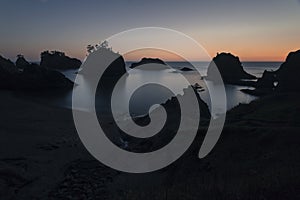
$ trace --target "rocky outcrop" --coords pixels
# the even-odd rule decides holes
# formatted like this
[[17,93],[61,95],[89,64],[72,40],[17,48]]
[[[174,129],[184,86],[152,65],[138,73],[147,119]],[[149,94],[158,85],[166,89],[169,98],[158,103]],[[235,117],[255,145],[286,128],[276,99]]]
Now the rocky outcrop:
[[[151,137],[146,140],[135,138],[119,132],[124,141],[127,141],[127,149],[134,152],[140,152],[154,151],[161,148],[170,142],[173,138],[177,132],[181,123],[181,118],[183,117],[188,120],[194,120],[194,116],[196,112],[200,111],[199,129],[205,129],[210,121],[211,119],[211,115],[208,106],[200,97],[197,91],[193,87],[189,86],[188,88],[183,89],[183,95],[179,94],[170,98],[165,103],[159,104],[165,108],[167,116],[165,124],[163,128],[156,135]],[[198,102],[199,110],[195,110],[191,113],[182,113],[181,107],[179,101],[184,102],[188,100],[193,92],[195,94]],[[147,115],[133,118],[133,121],[140,126],[145,126],[152,122],[151,121],[149,114]],[[152,110],[152,117],[156,116],[157,109]]]
[[123,56],[119,55],[108,67],[104,73],[103,75],[104,77],[108,77],[108,78],[122,75],[127,73],[126,68],[125,60],[124,60]]
[[300,90],[300,77],[299,79],[300,73],[300,50],[297,51],[293,52],[292,52],[287,56],[286,60],[275,73],[278,84],[276,88],[276,90],[280,92],[284,91],[289,92],[299,92]]
[[101,77],[102,78],[109,79],[107,83],[105,84],[112,85],[113,83],[114,82],[110,79],[116,79],[117,81],[122,75],[127,74],[125,61],[122,55],[119,54],[114,52],[110,49],[106,48],[100,48],[95,51],[91,52],[85,61],[82,66],[82,70],[77,73],[84,74],[94,74],[98,73],[100,68],[104,71]]
[[221,54],[217,54],[217,56],[213,58],[212,62],[209,65],[207,73],[207,78],[213,80],[214,78],[214,74],[217,73],[217,69],[221,75],[224,82],[225,83],[236,84],[240,84],[243,79],[256,79],[256,77],[248,73],[244,70],[239,58],[229,53],[219,53]]
[[48,69],[49,68],[42,67],[36,64],[30,64],[24,68],[23,72],[18,74],[14,88],[18,89],[33,90],[39,90],[47,88],[48,89],[71,89],[73,86],[73,82],[68,79],[61,73],[57,71]]
[[6,88],[12,84],[13,82],[13,78],[12,80],[13,75],[18,73],[18,69],[16,67],[13,62],[8,59],[2,58],[4,57],[0,56],[0,88]]
[[162,66],[166,66],[167,64],[165,62],[158,58],[142,58],[141,61],[140,61],[136,63],[132,63],[130,67],[131,68],[135,68],[142,65],[149,64],[157,64],[159,64],[154,66],[154,65],[153,66],[153,68],[157,68],[156,66],[160,65],[160,68],[165,68]]
[[11,61],[4,58],[0,56],[0,89],[19,90],[31,90],[54,89],[69,89],[73,87],[73,82],[68,79],[62,74],[60,72],[56,71],[40,66],[36,64],[31,64],[26,61],[25,58],[19,58],[18,66],[23,69],[18,69]]
[[193,71],[193,69],[186,67],[184,67],[179,70],[187,72],[189,71]]
[[278,70],[274,71],[266,71],[264,72],[262,77],[258,79],[255,85],[255,89],[253,90],[243,90],[244,92],[259,96],[274,93],[291,92],[295,92],[299,93],[300,89],[300,81],[299,77],[300,73],[300,50],[294,52],[292,52],[287,56],[286,61],[282,64]]
[[18,70],[16,66],[15,66],[13,62],[8,59],[3,58],[0,54],[0,73],[1,71],[0,76],[2,73],[2,75],[7,73],[10,74],[18,72]]
[[23,55],[18,55],[17,58],[16,63],[16,67],[19,69],[23,69],[27,66],[31,64],[25,59]]
[[41,60],[40,64],[42,67],[46,67],[46,68],[63,70],[72,69],[76,69],[80,68],[81,64],[82,64],[81,61],[75,58],[71,58],[65,55],[65,53],[57,51],[45,51],[41,53]]

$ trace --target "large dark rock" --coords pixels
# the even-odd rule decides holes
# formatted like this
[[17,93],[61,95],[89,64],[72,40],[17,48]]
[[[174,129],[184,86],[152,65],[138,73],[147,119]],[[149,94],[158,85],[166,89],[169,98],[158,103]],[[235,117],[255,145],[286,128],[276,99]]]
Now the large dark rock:
[[[158,58],[142,58],[141,61],[140,61],[136,63],[132,63],[130,67],[131,68],[135,68],[139,66],[149,64],[153,64],[150,66],[146,68],[148,69],[164,69],[168,67],[163,67],[167,65],[165,62]],[[143,69],[147,69],[145,68],[143,67]]]
[[57,51],[53,51],[49,52],[50,51],[45,51],[41,53],[41,60],[40,65],[43,67],[54,69],[64,70],[71,69],[76,69],[80,68],[81,64],[82,64],[81,61],[75,58],[71,58],[65,55],[65,53]]
[[3,58],[0,54],[0,88],[6,88],[10,86],[10,85],[14,83],[13,75],[18,73],[18,69],[16,67],[13,62],[8,59]]
[[82,66],[82,70],[78,73],[83,74],[85,74],[90,73],[88,74],[98,73],[99,69],[105,70],[104,71],[101,77],[110,79],[113,78],[120,78],[123,74],[127,74],[125,61],[124,60],[123,56],[119,54],[114,52],[110,49],[106,48],[100,48],[95,51],[91,52],[87,58],[84,62]]
[[276,88],[277,91],[282,92],[282,91],[289,92],[299,92],[300,90],[300,77],[299,79],[300,73],[300,50],[294,52],[290,52],[286,59],[286,60],[275,73],[277,78],[278,84]]
[[279,69],[275,71],[266,71],[264,72],[262,77],[258,79],[258,80],[255,85],[256,88],[254,90],[250,90],[248,89],[243,91],[251,94],[260,96],[261,95],[265,95],[273,93],[294,92],[295,92],[299,93],[300,89],[300,81],[299,77],[300,73],[300,50],[297,50],[299,51],[289,53],[287,57],[285,62],[281,65]]
[[123,57],[124,56],[119,55],[108,67],[105,71],[103,75],[105,77],[109,77],[107,78],[119,76],[125,74],[127,74],[125,61]]
[[[56,71],[40,66],[36,64],[31,64],[26,61],[25,58],[19,58],[18,66],[22,66],[22,70],[19,70],[11,61],[4,58],[0,56],[0,89],[17,90],[32,90],[55,89],[69,89],[73,87],[73,82],[68,79],[62,74],[60,72]],[[26,66],[25,63],[29,63]]]
[[187,72],[189,71],[193,71],[194,70],[188,67],[184,67],[179,70]]
[[61,73],[57,71],[53,70],[40,66],[36,64],[30,64],[24,68],[23,72],[18,74],[16,81],[17,84],[15,86],[16,89],[36,90],[48,88],[46,89],[71,89],[73,86],[73,82],[68,79]]
[[256,77],[248,73],[244,70],[242,65],[238,57],[231,55],[233,54],[227,53],[219,53],[221,54],[217,54],[217,56],[213,58],[212,62],[209,65],[207,73],[208,79],[212,79],[213,81],[214,74],[217,73],[217,69],[218,69],[225,83],[231,83],[233,84],[241,82],[241,80],[246,79],[256,79]]
[[23,55],[18,55],[17,58],[16,63],[16,67],[20,69],[23,69],[30,64],[24,57]]
[[16,66],[15,66],[13,62],[8,59],[3,58],[0,54],[0,77],[2,73],[3,76],[4,73],[8,73],[10,74],[18,72],[18,70]]

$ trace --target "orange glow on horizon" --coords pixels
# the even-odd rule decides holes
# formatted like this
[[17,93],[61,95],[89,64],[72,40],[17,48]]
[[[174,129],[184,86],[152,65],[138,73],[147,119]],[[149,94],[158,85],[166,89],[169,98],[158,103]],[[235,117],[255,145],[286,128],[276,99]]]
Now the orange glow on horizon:
[[126,61],[137,61],[145,57],[154,58],[158,58],[164,61],[184,61],[184,59],[178,55],[174,54],[174,53],[163,50],[157,49],[141,49],[130,52],[129,52],[123,55]]
[[[141,50],[137,50],[132,52],[130,52],[124,55],[125,60],[130,61],[138,61],[142,59],[143,57],[158,58],[165,61],[183,61],[185,60],[181,57],[173,53],[167,51],[154,49],[145,49]],[[268,55],[264,54],[263,56],[260,54],[257,55],[253,53],[245,51],[236,52],[223,50],[217,51],[213,50],[212,52],[208,52],[211,58],[215,57],[218,53],[225,52],[230,53],[234,55],[239,57],[241,61],[274,61],[283,62],[288,54],[290,52],[281,52],[281,55]],[[196,58],[195,60],[191,60],[194,61],[198,61]]]
[[[290,48],[286,46],[281,48],[269,47],[264,46],[259,48],[255,48],[249,45],[251,47],[243,47],[235,45],[230,48],[223,47],[223,48],[212,46],[205,46],[208,53],[211,58],[215,57],[219,53],[224,52],[232,54],[239,57],[241,61],[245,62],[246,61],[273,61],[284,62],[289,52],[292,52],[298,50],[297,45],[294,45],[295,47]],[[143,57],[158,58],[165,61],[183,61],[184,59],[179,56],[175,54],[164,50],[156,49],[142,49],[126,53],[124,56],[125,60],[130,61],[140,61]],[[69,48],[60,50],[66,52],[66,55],[80,59],[80,60],[84,60],[87,54],[85,49],[80,49],[77,51]],[[195,55],[192,57],[196,59],[191,61],[203,61],[196,58],[198,57],[195,52],[190,52],[190,55]],[[30,55],[24,55],[30,59],[31,59]],[[33,59],[37,56],[32,56]],[[224,44],[219,46],[225,46]],[[114,51],[118,51],[115,48]],[[36,61],[36,59],[33,60]],[[209,60],[204,60],[205,61]]]

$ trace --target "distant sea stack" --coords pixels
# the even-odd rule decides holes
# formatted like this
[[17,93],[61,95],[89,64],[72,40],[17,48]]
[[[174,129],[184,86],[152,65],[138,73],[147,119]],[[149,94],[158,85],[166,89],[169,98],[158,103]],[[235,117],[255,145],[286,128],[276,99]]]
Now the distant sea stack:
[[71,58],[65,55],[65,53],[58,51],[45,51],[41,53],[41,60],[40,65],[47,68],[61,70],[75,69],[79,69],[82,63],[81,62],[81,61],[75,58]]
[[230,53],[219,53],[221,54],[217,54],[217,56],[213,58],[212,62],[209,65],[207,73],[208,79],[213,79],[214,72],[215,74],[216,72],[216,66],[219,71],[225,83],[233,83],[231,84],[239,83],[244,79],[256,79],[256,77],[248,73],[244,70],[242,65],[238,57],[233,55]]
[[[131,69],[135,68],[139,66],[145,65],[145,66],[140,69],[157,70],[164,69],[168,69],[167,64],[165,62],[158,58],[145,58],[145,57],[140,60],[140,61],[136,63],[132,63],[130,67]],[[146,64],[150,64],[148,65],[146,66]]]
[[180,70],[185,72],[192,71],[193,71],[193,69],[186,67],[181,68]]

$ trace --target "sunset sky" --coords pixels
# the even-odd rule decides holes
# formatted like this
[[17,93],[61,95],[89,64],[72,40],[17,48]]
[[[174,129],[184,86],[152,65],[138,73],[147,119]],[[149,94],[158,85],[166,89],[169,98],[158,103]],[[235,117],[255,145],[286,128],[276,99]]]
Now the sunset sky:
[[[1,0],[0,13],[0,54],[13,60],[17,54],[22,53],[30,60],[35,61],[39,60],[39,53],[44,50],[60,50],[71,56],[83,59],[87,53],[85,47],[89,44],[95,44],[114,34],[133,28],[150,26],[170,28],[184,33],[193,38],[203,46],[211,56],[215,56],[217,52],[227,51],[239,56],[242,61],[283,61],[288,52],[300,49],[300,27],[299,23],[300,17],[300,2],[296,0],[255,0],[249,1],[233,0],[187,1],[163,0],[157,1],[123,0],[116,1],[110,0],[71,0],[67,1],[57,0]],[[138,59],[144,55],[140,53],[135,56],[131,56],[131,59]],[[165,59],[171,60],[176,58],[170,57]]]

